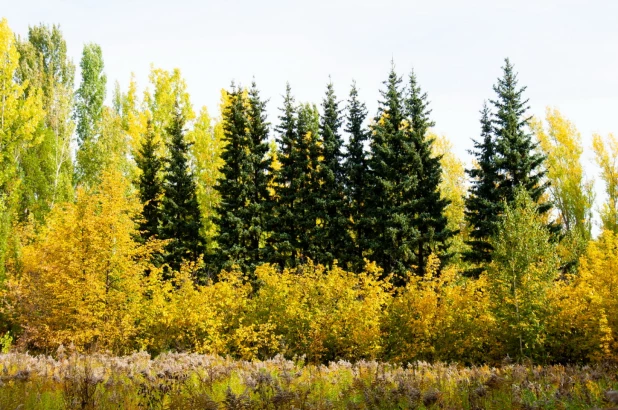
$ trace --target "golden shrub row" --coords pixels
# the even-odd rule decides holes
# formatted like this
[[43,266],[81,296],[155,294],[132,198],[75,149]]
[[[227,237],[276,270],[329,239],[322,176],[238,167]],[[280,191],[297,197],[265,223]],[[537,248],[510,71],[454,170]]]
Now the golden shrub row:
[[[335,267],[329,271],[311,264],[282,272],[270,265],[263,265],[256,270],[256,287],[248,283],[239,272],[224,272],[217,283],[196,287],[191,278],[192,266],[187,266],[170,281],[163,281],[159,270],[149,263],[151,253],[162,246],[158,243],[141,244],[135,240],[135,202],[115,174],[106,175],[98,191],[93,193],[79,192],[76,204],[67,204],[52,211],[45,227],[36,234],[23,233],[18,253],[13,262],[4,295],[4,313],[20,330],[18,345],[31,350],[53,351],[61,344],[72,345],[81,350],[106,350],[119,354],[143,349],[156,353],[170,350],[229,355],[242,359],[265,358],[280,353],[287,357],[302,356],[313,362],[337,360],[379,359],[396,361],[435,360],[474,362],[501,360],[509,353],[501,339],[508,327],[495,318],[488,278],[466,279],[453,267],[445,267],[438,276],[438,260],[434,257],[425,277],[410,277],[405,287],[394,289],[375,265],[368,263],[365,272],[356,275]],[[576,275],[561,277],[549,291],[545,304],[542,334],[543,355],[549,361],[580,361],[614,359],[618,350],[614,335],[618,330],[618,237],[606,231],[598,240],[591,242]]]

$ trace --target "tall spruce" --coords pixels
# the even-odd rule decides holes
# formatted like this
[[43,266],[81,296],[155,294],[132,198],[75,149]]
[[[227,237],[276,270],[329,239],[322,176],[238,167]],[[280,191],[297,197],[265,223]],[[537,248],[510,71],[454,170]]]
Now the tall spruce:
[[332,82],[329,82],[322,104],[323,114],[320,119],[320,128],[321,158],[318,173],[319,184],[317,184],[315,196],[318,210],[318,221],[317,234],[315,240],[320,252],[316,255],[316,261],[330,267],[335,259],[345,267],[350,259],[350,246],[352,240],[349,234],[349,221],[346,214],[345,191],[345,177],[343,165],[343,142],[340,131],[343,122],[342,113],[337,100]]
[[259,263],[264,262],[264,250],[262,244],[267,230],[265,226],[269,203],[269,193],[268,188],[271,175],[270,159],[266,156],[269,150],[268,141],[268,124],[265,112],[265,102],[261,100],[257,87],[254,82],[248,95],[240,88],[232,86],[232,90],[228,93],[229,103],[223,113],[224,136],[226,144],[222,154],[224,165],[221,169],[222,176],[216,188],[222,198],[217,210],[219,233],[216,240],[220,249],[220,268],[226,268],[237,265],[246,273],[251,273]]
[[529,108],[527,99],[524,100],[523,94],[527,87],[518,88],[517,74],[513,71],[513,66],[507,57],[503,70],[503,76],[493,88],[497,95],[496,100],[490,101],[495,108],[492,122],[496,145],[496,163],[503,177],[500,181],[498,187],[501,198],[511,204],[519,187],[523,188],[538,205],[539,213],[546,213],[551,207],[550,203],[539,203],[548,184],[542,180],[546,172],[541,169],[545,158],[537,148],[538,144],[533,141],[528,129],[528,123],[531,117],[526,116],[526,112]]
[[366,248],[367,224],[365,213],[365,203],[369,191],[368,160],[365,145],[369,138],[369,133],[364,124],[367,116],[367,110],[365,104],[358,99],[358,89],[353,82],[347,106],[346,131],[349,136],[344,164],[345,182],[345,195],[347,200],[348,214],[354,241],[349,241],[348,251],[352,269],[359,270],[363,268],[363,252]]
[[139,192],[139,197],[143,207],[139,224],[140,237],[144,242],[154,237],[159,236],[159,229],[162,218],[160,205],[163,192],[161,177],[163,162],[158,154],[159,150],[159,145],[155,139],[155,134],[150,120],[147,126],[147,131],[135,159],[137,166],[141,172],[137,180],[137,185]]
[[370,144],[371,155],[369,162],[372,189],[367,198],[367,216],[369,224],[368,231],[372,233],[367,236],[368,258],[378,263],[384,270],[385,275],[392,273],[396,276],[395,281],[401,284],[406,273],[416,263],[415,252],[417,248],[418,229],[414,226],[418,183],[418,170],[420,166],[420,160],[415,143],[405,125],[405,100],[401,86],[402,80],[396,73],[393,65],[387,79],[384,83],[386,89],[381,91],[382,99],[379,103],[378,113],[372,126],[372,136]]
[[481,114],[481,141],[473,141],[474,147],[470,152],[476,159],[476,167],[466,170],[471,180],[471,186],[465,202],[466,206],[465,217],[471,229],[469,234],[471,239],[467,242],[470,247],[469,251],[464,254],[464,260],[473,264],[473,267],[466,271],[467,276],[477,277],[483,270],[482,266],[490,262],[492,247],[489,241],[496,233],[498,228],[498,220],[496,216],[503,213],[503,204],[497,189],[501,177],[496,160],[496,149],[492,131],[492,126],[490,117],[491,113],[489,108],[485,102]]
[[443,261],[450,257],[446,252],[446,241],[456,233],[447,227],[447,219],[445,215],[445,209],[451,201],[441,197],[439,187],[442,176],[441,157],[432,155],[433,138],[428,137],[427,132],[429,128],[435,125],[429,118],[431,111],[428,107],[427,94],[422,92],[413,71],[409,75],[408,94],[405,105],[409,126],[404,129],[409,132],[412,145],[408,147],[416,150],[410,153],[418,161],[416,170],[417,180],[416,198],[413,202],[414,216],[413,225],[417,232],[415,256],[416,274],[424,275],[428,256],[434,252]]
[[[176,104],[172,121],[166,131],[168,135],[168,147],[169,157],[166,161],[166,167],[164,175],[162,209],[162,221],[160,231],[160,238],[170,240],[164,250],[164,261],[173,270],[179,270],[184,261],[193,262],[198,260],[205,250],[204,240],[200,235],[201,216],[196,195],[196,185],[189,166],[188,154],[189,146],[184,137],[184,127],[185,121],[178,105]],[[205,278],[195,277],[198,281]]]
[[291,87],[288,82],[284,98],[283,105],[280,109],[279,123],[275,128],[278,134],[276,140],[279,147],[278,159],[281,165],[274,178],[274,201],[272,215],[270,222],[270,229],[272,233],[268,239],[268,258],[270,262],[278,264],[282,267],[287,266],[295,266],[297,261],[297,251],[299,247],[297,232],[299,230],[296,223],[298,185],[300,180],[299,169],[296,165],[301,160],[298,148],[297,125],[297,113],[296,104],[291,91]]
[[[490,101],[494,109],[489,120],[489,109],[484,107],[481,121],[483,142],[475,143],[474,153],[480,166],[476,169],[467,171],[474,181],[471,192],[466,204],[466,215],[472,227],[471,251],[465,256],[468,261],[477,264],[467,272],[472,276],[477,276],[491,260],[492,249],[489,239],[495,232],[504,212],[504,204],[510,205],[514,200],[518,191],[523,189],[537,205],[536,209],[541,214],[547,213],[551,208],[551,203],[543,201],[543,195],[548,185],[544,180],[545,172],[542,167],[545,158],[537,148],[528,129],[529,117],[525,115],[528,108],[528,100],[523,97],[526,87],[518,87],[517,76],[509,60],[505,58],[505,64],[502,68],[503,74],[493,88],[497,95],[495,100]],[[557,230],[557,225],[549,224],[552,231]]]

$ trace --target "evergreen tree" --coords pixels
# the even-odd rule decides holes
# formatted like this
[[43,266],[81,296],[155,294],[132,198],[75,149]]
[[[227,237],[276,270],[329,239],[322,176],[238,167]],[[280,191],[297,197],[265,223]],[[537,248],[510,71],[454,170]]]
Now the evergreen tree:
[[309,104],[303,104],[296,106],[288,83],[279,124],[276,129],[279,134],[277,139],[280,149],[278,156],[281,168],[276,172],[274,182],[275,198],[270,225],[272,234],[268,241],[269,260],[282,266],[295,266],[309,258],[315,259],[321,249],[316,239],[317,235],[316,222],[319,216],[317,197],[320,182],[318,176],[321,152],[319,136],[319,115],[316,107]]
[[492,133],[492,126],[490,118],[490,110],[485,102],[481,114],[481,142],[473,141],[475,148],[469,152],[475,157],[477,167],[465,171],[471,177],[471,187],[466,198],[466,219],[471,228],[470,235],[471,240],[467,242],[470,246],[470,250],[464,255],[464,260],[477,265],[467,271],[467,275],[477,277],[483,269],[479,265],[490,263],[492,247],[489,240],[496,232],[498,220],[496,216],[502,213],[503,203],[500,199],[497,188],[500,182],[501,175],[497,167],[495,145]]
[[138,167],[141,172],[138,178],[137,183],[140,201],[143,206],[139,228],[141,238],[144,242],[151,238],[159,235],[159,228],[162,218],[160,206],[163,189],[161,179],[161,175],[163,164],[162,159],[158,156],[159,149],[159,145],[155,140],[155,134],[150,121],[148,121],[147,132],[135,159]]
[[447,219],[445,215],[445,209],[451,201],[441,197],[439,186],[441,181],[442,169],[440,161],[441,157],[432,155],[432,145],[435,139],[427,137],[427,130],[435,124],[428,118],[431,112],[428,108],[427,93],[422,93],[413,70],[409,77],[408,97],[405,104],[409,126],[405,129],[409,132],[412,145],[409,147],[417,151],[409,153],[418,161],[416,170],[417,180],[416,198],[413,202],[414,215],[413,226],[418,232],[416,243],[415,257],[418,276],[424,274],[428,256],[432,253],[436,253],[444,262],[449,256],[445,252],[447,240],[453,236],[455,232],[447,228]]
[[[536,209],[541,214],[546,214],[551,208],[551,204],[543,201],[543,195],[548,185],[544,180],[545,172],[542,168],[545,157],[539,151],[528,130],[529,119],[526,115],[528,100],[522,96],[527,87],[518,87],[517,76],[510,61],[506,58],[502,76],[493,88],[497,95],[496,99],[490,101],[495,110],[489,119],[489,110],[485,106],[481,122],[483,143],[475,143],[475,155],[479,163],[479,168],[468,172],[473,179],[473,186],[467,204],[467,217],[472,226],[472,251],[465,256],[468,261],[481,265],[473,268],[468,273],[473,276],[478,275],[483,268],[482,264],[486,264],[491,261],[492,248],[489,239],[495,232],[504,212],[504,204],[510,205],[514,200],[517,192],[522,188],[537,205]],[[550,229],[555,233],[559,226],[550,224]]]
[[297,144],[297,113],[294,98],[291,92],[291,88],[288,82],[286,89],[283,105],[276,130],[278,134],[276,141],[279,146],[279,153],[278,157],[281,167],[275,174],[274,181],[274,200],[272,216],[270,220],[270,229],[272,233],[268,240],[268,257],[270,262],[278,264],[282,267],[289,265],[296,266],[296,251],[299,247],[297,235],[296,214],[297,195],[299,179],[298,168],[294,165],[300,160]]
[[[545,173],[542,169],[542,165],[545,158],[537,148],[538,144],[532,141],[532,137],[528,130],[528,124],[530,117],[525,117],[528,107],[528,100],[523,100],[523,94],[527,87],[518,88],[517,76],[510,61],[506,58],[503,70],[503,76],[493,88],[497,95],[497,99],[491,101],[496,110],[493,117],[492,122],[496,145],[496,163],[503,177],[500,181],[498,187],[500,197],[509,203],[514,200],[517,189],[522,186],[534,201],[538,204],[548,184],[542,181]],[[541,203],[538,208],[540,213],[546,213],[551,207],[550,203]]]
[[365,243],[367,232],[365,213],[365,202],[369,191],[368,160],[365,148],[365,142],[369,140],[369,133],[364,124],[367,114],[366,106],[358,98],[358,91],[355,83],[353,83],[347,107],[346,130],[349,136],[344,166],[345,180],[345,191],[348,207],[348,215],[355,241],[350,241],[348,246],[349,258],[354,269],[359,270],[363,268],[363,251],[366,247]]
[[262,241],[266,230],[265,226],[269,196],[268,187],[271,171],[268,155],[268,125],[265,112],[265,102],[261,100],[257,87],[254,82],[247,98],[243,90],[233,86],[229,95],[229,103],[223,113],[225,146],[221,157],[225,163],[221,170],[222,177],[216,187],[222,198],[217,210],[219,233],[216,240],[220,248],[221,267],[226,268],[236,264],[245,272],[250,273],[264,259]]
[[[199,206],[196,196],[196,185],[188,163],[188,154],[189,146],[184,137],[184,120],[180,108],[176,105],[173,119],[167,129],[169,157],[166,161],[167,165],[164,175],[162,209],[162,221],[160,231],[160,238],[171,240],[165,247],[164,261],[173,270],[179,270],[183,261],[196,261],[205,252],[204,241],[200,234],[200,226],[201,220]],[[197,280],[203,279],[198,276]]]
[[371,191],[367,197],[367,215],[369,224],[368,231],[372,233],[367,236],[368,258],[378,263],[384,270],[385,274],[394,273],[397,277],[395,281],[401,283],[406,272],[416,263],[415,256],[417,245],[418,231],[414,225],[418,184],[418,172],[420,160],[415,143],[410,137],[410,133],[405,127],[405,101],[401,86],[402,80],[397,75],[393,66],[385,83],[386,89],[380,92],[383,98],[379,103],[379,109],[373,125],[370,146],[371,154],[369,162],[371,173]]
[[322,105],[323,114],[320,120],[320,127],[321,159],[318,172],[319,184],[316,185],[317,191],[314,195],[318,206],[318,225],[315,243],[319,248],[319,252],[316,256],[316,261],[330,267],[335,259],[345,266],[351,256],[349,251],[352,240],[349,234],[349,222],[346,215],[345,190],[345,178],[343,166],[342,138],[339,131],[342,125],[343,120],[332,82],[329,82]]

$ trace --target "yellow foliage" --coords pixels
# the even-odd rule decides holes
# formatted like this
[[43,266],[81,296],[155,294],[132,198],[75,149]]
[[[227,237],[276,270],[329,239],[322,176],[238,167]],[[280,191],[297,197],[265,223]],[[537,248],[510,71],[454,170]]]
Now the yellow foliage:
[[141,245],[134,241],[136,230],[133,218],[139,210],[135,200],[126,195],[127,183],[117,171],[106,171],[103,175],[101,184],[91,193],[78,189],[77,202],[55,207],[48,216],[46,226],[23,248],[19,271],[10,272],[9,295],[17,319],[24,330],[22,344],[45,350],[64,344],[72,343],[79,349],[108,349],[120,352],[130,350],[137,331],[136,323],[139,319],[143,300],[142,278],[149,265],[150,254],[158,244]]

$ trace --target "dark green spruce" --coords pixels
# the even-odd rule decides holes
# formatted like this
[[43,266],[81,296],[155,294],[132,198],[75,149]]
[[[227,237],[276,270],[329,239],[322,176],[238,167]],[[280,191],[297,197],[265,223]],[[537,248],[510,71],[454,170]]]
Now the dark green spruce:
[[[169,136],[168,150],[169,156],[166,161],[166,169],[164,175],[164,195],[162,203],[162,221],[159,238],[171,240],[164,250],[164,261],[173,270],[179,270],[183,261],[198,262],[205,251],[204,239],[200,235],[201,218],[196,193],[196,184],[189,166],[188,154],[189,146],[184,137],[184,127],[185,121],[179,108],[176,106],[173,120],[166,131]],[[199,281],[205,279],[202,272],[194,272],[197,276],[194,280]]]
[[364,267],[363,252],[366,248],[366,239],[368,234],[365,213],[366,198],[370,191],[368,161],[365,145],[370,136],[368,131],[364,124],[367,116],[367,110],[365,104],[358,99],[358,91],[355,83],[353,82],[347,106],[346,126],[345,130],[349,137],[347,147],[344,166],[345,180],[345,194],[347,201],[349,219],[354,240],[349,242],[348,251],[348,258],[352,269],[358,271]]
[[318,174],[319,184],[316,185],[317,192],[315,194],[318,213],[317,218],[318,224],[315,242],[319,247],[319,252],[316,256],[316,261],[327,266],[331,266],[336,259],[342,266],[347,267],[347,262],[351,260],[350,246],[352,242],[349,232],[349,222],[345,198],[345,177],[343,165],[343,142],[340,131],[343,122],[342,111],[336,98],[332,82],[329,82],[322,105],[323,114],[320,119],[321,160],[319,165]]
[[413,146],[406,145],[405,149],[413,149],[417,152],[408,154],[417,158],[416,178],[417,182],[416,197],[412,204],[414,218],[413,225],[417,232],[415,256],[416,274],[421,275],[425,273],[428,256],[434,252],[443,262],[451,256],[446,253],[446,241],[457,233],[447,228],[447,219],[444,212],[450,201],[441,197],[439,186],[442,178],[441,157],[432,155],[432,146],[434,139],[428,137],[427,132],[435,123],[428,118],[431,112],[428,107],[427,94],[422,92],[419,86],[413,70],[409,76],[408,95],[405,104],[409,125],[406,129],[409,133]]
[[270,159],[267,155],[269,150],[268,141],[269,126],[265,111],[265,103],[261,98],[254,82],[247,98],[243,89],[232,86],[229,96],[229,104],[223,113],[224,132],[226,143],[222,156],[225,163],[221,170],[222,175],[216,187],[222,198],[217,210],[219,231],[217,239],[221,261],[219,268],[229,268],[234,265],[239,266],[246,274],[251,274],[257,265],[265,261],[263,243],[267,232],[266,225],[268,216],[269,194],[268,189],[272,173]]
[[369,224],[366,240],[368,251],[368,259],[373,260],[384,269],[384,275],[395,273],[395,281],[401,283],[406,273],[416,263],[415,254],[417,246],[418,231],[414,225],[415,219],[415,204],[418,186],[418,170],[420,166],[420,159],[414,142],[405,128],[405,100],[401,86],[402,80],[396,73],[393,65],[385,84],[386,89],[381,91],[382,99],[379,103],[378,112],[372,127],[369,164],[371,180],[371,191],[367,196],[366,216]]
[[474,147],[470,152],[475,158],[476,167],[466,170],[471,179],[471,186],[465,202],[466,206],[465,214],[467,223],[471,226],[469,245],[470,249],[464,256],[464,260],[474,265],[465,273],[469,276],[476,277],[483,271],[482,265],[490,263],[492,247],[488,240],[497,232],[498,224],[497,215],[501,215],[503,211],[503,203],[500,198],[497,188],[500,182],[501,175],[497,167],[496,158],[496,149],[492,131],[492,126],[490,118],[491,113],[489,108],[485,102],[481,114],[481,141],[473,141]]
[[163,166],[163,160],[158,156],[159,145],[156,141],[151,122],[149,120],[146,134],[135,158],[136,163],[141,172],[137,180],[137,185],[139,192],[139,197],[143,207],[139,224],[140,235],[143,242],[155,237],[159,237],[159,229],[162,218],[160,205],[163,192],[161,177]]

